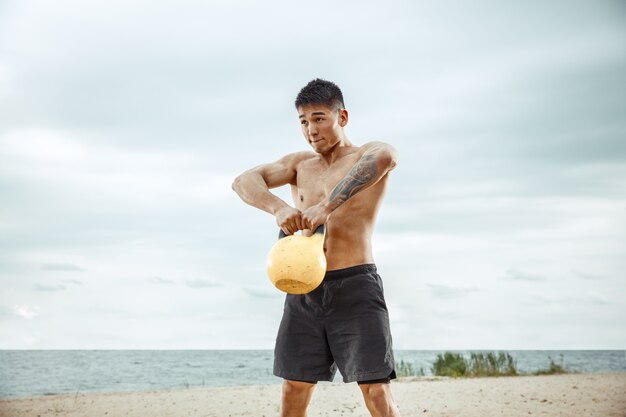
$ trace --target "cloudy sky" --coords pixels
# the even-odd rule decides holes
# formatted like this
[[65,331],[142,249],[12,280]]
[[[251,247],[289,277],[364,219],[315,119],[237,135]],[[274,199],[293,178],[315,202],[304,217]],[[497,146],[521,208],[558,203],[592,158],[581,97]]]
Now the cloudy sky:
[[242,203],[229,186],[235,176],[247,168],[306,148],[292,103],[299,89],[314,77],[331,79],[342,87],[351,119],[346,133],[354,144],[380,139],[393,144],[401,154],[377,226],[374,242],[375,258],[384,281],[396,349],[624,349],[626,340],[626,7],[621,1],[486,2],[320,1],[309,4],[285,1],[34,1],[0,0],[0,348],[195,348],[273,348],[285,296],[272,287],[264,272],[265,257],[278,231],[273,218]]

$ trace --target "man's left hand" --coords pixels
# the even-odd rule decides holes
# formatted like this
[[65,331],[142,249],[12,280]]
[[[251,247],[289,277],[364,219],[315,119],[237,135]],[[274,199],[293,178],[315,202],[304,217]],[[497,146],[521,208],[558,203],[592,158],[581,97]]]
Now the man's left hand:
[[317,227],[323,224],[326,224],[331,213],[331,211],[322,201],[322,203],[312,206],[302,212],[302,222],[304,227],[312,231],[316,231]]

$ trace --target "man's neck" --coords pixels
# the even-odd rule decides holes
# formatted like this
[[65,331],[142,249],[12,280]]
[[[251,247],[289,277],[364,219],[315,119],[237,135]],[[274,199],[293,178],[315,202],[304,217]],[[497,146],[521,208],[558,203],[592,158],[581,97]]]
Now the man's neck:
[[347,148],[353,147],[352,143],[348,139],[347,137],[343,137],[342,139],[329,150],[327,152],[321,153],[319,155],[322,161],[329,165],[331,165],[339,158],[345,155],[344,149]]

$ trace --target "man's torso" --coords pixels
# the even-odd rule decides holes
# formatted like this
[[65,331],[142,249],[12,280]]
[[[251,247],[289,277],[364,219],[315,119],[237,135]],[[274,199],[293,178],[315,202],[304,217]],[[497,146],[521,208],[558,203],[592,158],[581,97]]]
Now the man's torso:
[[[333,270],[369,263],[374,263],[371,247],[371,238],[378,210],[382,201],[389,176],[385,175],[379,182],[353,196],[331,214],[326,225],[326,236],[324,246],[327,262],[327,270]],[[302,161],[296,167],[297,176],[295,185],[291,186],[295,207],[302,211],[324,200],[332,191],[341,179],[345,177],[360,158],[359,147],[349,147],[342,151],[342,155],[329,166],[325,165],[316,155]]]

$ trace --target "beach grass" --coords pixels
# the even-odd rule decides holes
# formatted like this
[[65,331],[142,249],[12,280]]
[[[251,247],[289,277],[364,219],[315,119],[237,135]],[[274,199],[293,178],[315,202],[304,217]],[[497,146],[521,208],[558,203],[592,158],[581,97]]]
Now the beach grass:
[[470,376],[514,376],[518,374],[516,360],[507,352],[500,352],[496,355],[494,352],[483,353],[482,351],[477,353],[471,353],[469,363],[469,372]]
[[553,359],[549,357],[550,362],[547,368],[540,369],[532,373],[534,375],[546,375],[559,374],[570,373],[574,371],[565,368],[564,363],[563,365],[564,359],[562,353],[560,356],[560,364],[555,363]]
[[[456,378],[461,377],[479,377],[533,375],[550,375],[557,374],[572,373],[573,371],[566,368],[563,363],[563,354],[558,364],[549,356],[549,364],[545,367],[533,372],[522,372],[517,369],[517,360],[512,357],[508,352],[470,352],[469,358],[460,353],[447,351],[438,355],[432,365],[431,370],[433,375]],[[424,376],[424,372],[423,368],[417,369],[409,362],[402,360],[396,365],[396,373],[399,377]]]
[[415,369],[413,365],[409,362],[404,362],[406,361],[402,360],[396,365],[396,374],[398,377],[425,376],[424,369],[420,367],[419,370]]
[[463,376],[467,376],[468,368],[468,362],[462,354],[445,351],[443,354],[438,354],[436,359],[431,369],[434,375],[439,376],[458,377]]

